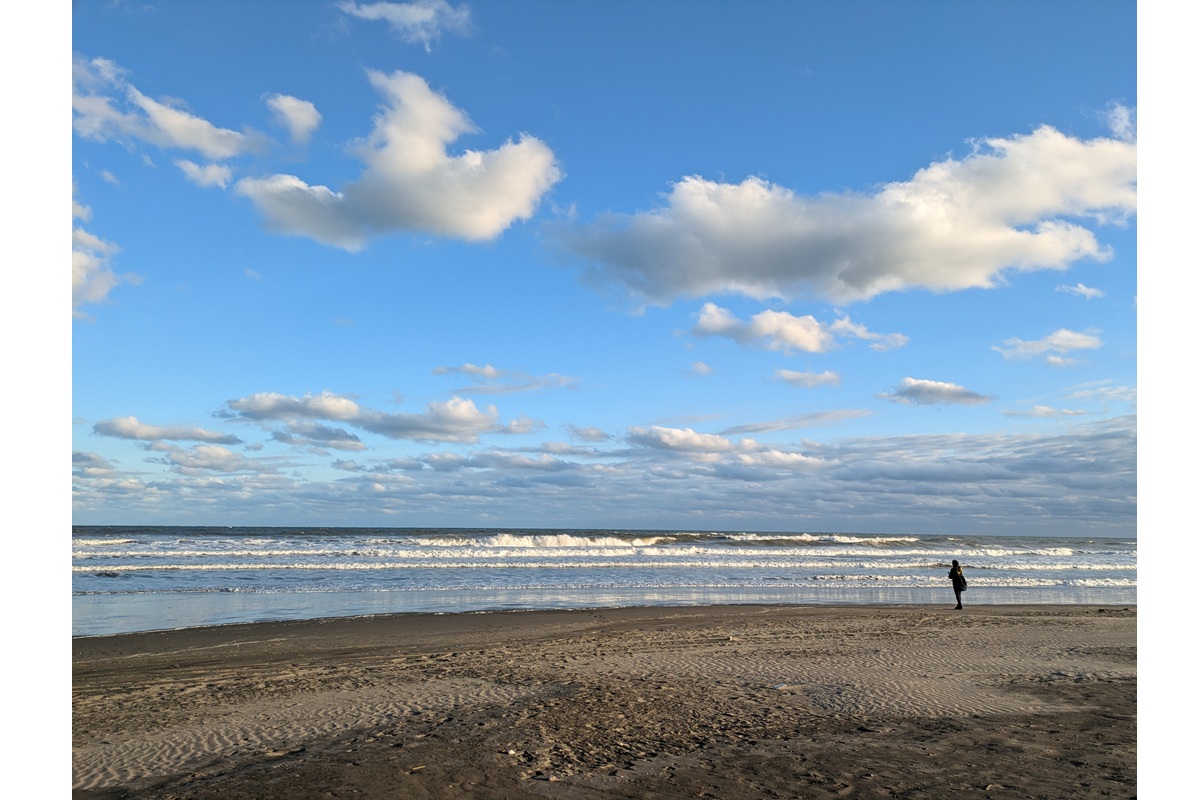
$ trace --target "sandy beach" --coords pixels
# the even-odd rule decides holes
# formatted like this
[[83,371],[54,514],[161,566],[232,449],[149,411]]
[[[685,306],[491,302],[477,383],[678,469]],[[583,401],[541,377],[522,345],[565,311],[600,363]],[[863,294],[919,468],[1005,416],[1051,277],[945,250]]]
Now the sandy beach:
[[1116,606],[981,606],[953,612],[948,606],[735,606],[396,616],[241,625],[73,640],[73,796],[77,798],[729,798],[825,797],[982,798],[1133,798],[1137,792],[1137,608]]

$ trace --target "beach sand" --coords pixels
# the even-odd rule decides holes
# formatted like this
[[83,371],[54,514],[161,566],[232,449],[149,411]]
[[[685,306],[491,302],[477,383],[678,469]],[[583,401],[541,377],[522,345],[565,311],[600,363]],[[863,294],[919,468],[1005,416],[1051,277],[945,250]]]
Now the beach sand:
[[721,798],[1076,798],[1136,796],[1136,607],[981,606],[953,612],[948,606],[735,606],[396,616],[243,625],[80,639],[73,641],[73,796],[77,798]]

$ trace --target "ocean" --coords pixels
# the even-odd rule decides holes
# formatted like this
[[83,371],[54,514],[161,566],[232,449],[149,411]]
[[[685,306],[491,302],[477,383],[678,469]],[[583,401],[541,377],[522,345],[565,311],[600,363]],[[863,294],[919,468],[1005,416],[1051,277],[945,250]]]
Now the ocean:
[[677,531],[355,528],[73,526],[72,631],[77,637],[259,621],[308,619],[406,612],[444,613],[635,606],[745,604],[954,604],[947,573],[952,559],[959,559],[969,582],[963,604],[1136,604],[1137,558],[1136,539],[1011,536],[880,535],[806,532],[786,533]]

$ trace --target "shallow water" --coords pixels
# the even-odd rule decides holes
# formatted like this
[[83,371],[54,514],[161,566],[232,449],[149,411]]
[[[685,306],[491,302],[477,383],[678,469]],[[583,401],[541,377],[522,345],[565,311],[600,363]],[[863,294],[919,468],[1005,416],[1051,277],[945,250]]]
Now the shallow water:
[[73,536],[73,635],[85,636],[230,623],[408,612],[449,613],[494,610],[721,604],[946,604],[954,602],[946,575],[951,558],[960,560],[970,581],[965,603],[1136,604],[1136,540],[1029,537],[890,536],[853,534],[662,531],[509,531],[486,530],[113,527],[78,526]]

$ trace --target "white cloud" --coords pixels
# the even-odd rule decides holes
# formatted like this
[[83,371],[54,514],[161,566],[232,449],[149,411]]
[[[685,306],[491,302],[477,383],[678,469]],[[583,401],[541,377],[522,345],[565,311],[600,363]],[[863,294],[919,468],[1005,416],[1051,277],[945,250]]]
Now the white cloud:
[[802,428],[809,428],[820,427],[869,416],[870,411],[847,409],[822,412],[816,412],[773,421],[743,424],[721,431],[719,435],[726,436],[741,435],[751,433],[765,433]]
[[839,386],[841,380],[839,375],[831,371],[827,370],[821,373],[801,372],[784,369],[776,369],[775,378],[792,385],[807,388],[812,388],[820,386]]
[[283,421],[288,423],[282,432],[285,438],[299,436],[309,442],[323,446],[335,447],[334,441],[348,445],[341,449],[360,449],[350,443],[357,440],[339,429],[323,428],[300,424],[298,420],[336,420],[389,438],[422,441],[475,443],[482,434],[525,433],[544,424],[525,417],[501,425],[496,408],[490,406],[480,411],[471,400],[455,396],[445,402],[429,403],[424,413],[388,413],[363,408],[352,399],[328,392],[300,397],[265,392],[227,402],[228,415],[259,421]]
[[[78,519],[101,518],[119,511],[165,524],[253,524],[268,514],[277,524],[340,524],[357,514],[361,525],[394,525],[399,513],[409,525],[526,526],[533,512],[542,526],[574,526],[582,516],[594,527],[710,530],[910,530],[917,519],[925,530],[1132,536],[1137,520],[1137,421],[1132,415],[1081,425],[1074,419],[1048,430],[979,434],[909,434],[763,445],[744,439],[726,449],[687,449],[688,435],[675,438],[675,446],[637,446],[625,449],[554,447],[554,461],[533,454],[453,450],[356,462],[324,458],[319,465],[336,475],[278,470],[279,461],[242,459],[223,448],[187,453],[172,445],[154,445],[171,472],[143,480],[146,463],[131,470],[101,455],[79,452],[74,458],[74,503]],[[1119,386],[1081,386],[1081,391],[1117,391]],[[649,437],[660,445],[672,444],[663,434]]]
[[300,143],[307,142],[322,120],[322,116],[312,102],[287,95],[275,94],[266,98],[267,105],[271,108],[280,124],[287,128],[293,141]]
[[728,310],[709,302],[702,307],[696,324],[691,331],[698,337],[720,336],[730,338],[742,345],[758,345],[770,350],[820,352],[827,350],[834,340],[832,334],[810,315],[798,317],[786,312],[766,310],[755,315],[748,323],[735,318]]
[[1090,287],[1078,282],[1075,286],[1061,285],[1055,288],[1057,291],[1075,294],[1089,300],[1096,298],[1101,298],[1105,296],[1105,292],[1099,289]]
[[554,373],[540,376],[532,376],[521,371],[499,370],[489,364],[482,367],[468,363],[458,367],[441,366],[434,369],[433,374],[437,375],[448,374],[464,376],[472,380],[475,385],[467,387],[460,387],[457,391],[464,394],[503,394],[543,389],[547,388],[576,387],[578,379]]
[[470,9],[464,5],[456,7],[443,0],[417,0],[408,3],[388,2],[360,3],[343,2],[338,5],[344,13],[367,20],[386,22],[404,41],[422,44],[428,52],[444,31],[465,35],[471,31]]
[[598,443],[610,440],[612,436],[599,428],[593,427],[583,427],[569,424],[565,426],[570,433],[572,437],[587,442]]
[[355,219],[346,206],[345,197],[324,186],[310,186],[294,175],[277,174],[263,178],[245,178],[234,184],[236,192],[251,199],[266,218],[267,229],[278,233],[307,236],[317,241],[353,251],[361,249],[365,243],[366,234],[362,221]]
[[533,457],[516,453],[500,452],[493,451],[479,454],[463,466],[481,469],[511,469],[554,472],[573,468],[575,465],[547,454],[541,454]]
[[690,176],[675,183],[662,207],[639,214],[609,214],[584,227],[558,226],[559,245],[588,263],[592,281],[620,286],[642,302],[666,304],[678,297],[736,292],[757,299],[815,296],[836,301],[864,300],[886,292],[916,288],[943,291],[995,286],[1006,270],[1064,269],[1082,259],[1106,259],[1111,255],[1088,226],[1117,222],[1136,212],[1136,142],[1117,138],[1079,140],[1045,125],[1029,134],[983,140],[968,157],[930,164],[907,181],[887,184],[873,194],[830,194],[807,197],[753,176],[736,185]]
[[696,361],[688,368],[688,374],[699,376],[707,376],[713,374],[714,371],[712,367],[703,361]]
[[517,142],[510,141],[491,151],[466,150],[458,156],[448,155],[446,147],[463,134],[477,131],[466,115],[416,75],[399,71],[388,75],[371,70],[369,80],[389,103],[377,118],[373,133],[353,149],[366,165],[359,179],[336,192],[323,185],[311,186],[295,175],[276,175],[238,181],[236,191],[252,200],[265,216],[268,229],[284,234],[299,235],[352,251],[361,249],[369,236],[399,231],[421,232],[476,241],[492,240],[517,220],[530,219],[542,195],[562,176],[550,149],[538,139],[522,134]]
[[209,164],[203,167],[184,159],[178,159],[174,163],[192,183],[203,188],[219,187],[225,189],[232,177],[232,171],[226,166],[219,164]]
[[1043,405],[1034,405],[1031,409],[1022,411],[1014,410],[1006,411],[1002,412],[1005,416],[1023,418],[1032,418],[1043,419],[1060,418],[1087,415],[1093,412],[1082,410],[1061,409]]
[[[135,274],[117,274],[110,267],[111,258],[121,249],[117,245],[93,234],[76,225],[72,231],[72,309],[74,318],[86,319],[88,315],[81,309],[86,305],[102,303],[108,300],[109,293],[121,283],[138,283],[141,279]],[[91,210],[80,203],[74,195],[73,186],[72,207],[73,218],[86,220],[91,218]]]
[[89,480],[96,479],[106,479],[118,476],[113,463],[96,453],[92,452],[74,451],[72,457],[72,470],[75,477]]
[[80,468],[91,468],[108,470],[112,469],[112,464],[106,459],[98,454],[88,451],[74,451],[72,457],[72,462],[75,467]]
[[1114,386],[1108,381],[1101,381],[1082,385],[1073,389],[1068,398],[1074,400],[1081,400],[1103,402],[1135,403],[1137,396],[1137,386]]
[[1106,110],[1106,120],[1114,135],[1120,140],[1132,142],[1136,140],[1137,131],[1136,116],[1136,110],[1119,104],[1114,104]]
[[880,334],[869,331],[865,326],[853,322],[847,317],[842,317],[829,326],[829,330],[841,336],[850,336],[863,340],[872,342],[871,349],[882,352],[901,347],[907,344],[909,339],[906,335],[898,333],[886,334]]
[[351,433],[342,428],[333,427],[310,421],[299,420],[287,424],[282,431],[276,431],[272,438],[283,443],[299,445],[309,445],[347,451],[365,451],[366,446],[357,435]]
[[771,449],[752,453],[739,453],[736,457],[736,462],[742,466],[755,467],[763,467],[773,469],[791,469],[817,467],[824,464],[823,460],[796,452],[790,452]]
[[[710,470],[715,477],[723,475],[741,480],[774,480],[776,471],[811,467],[821,464],[822,460],[797,451],[784,450],[761,445],[753,439],[744,438],[736,443],[725,437],[728,431],[721,434],[703,434],[688,428],[683,429],[654,426],[649,428],[629,427],[627,434],[628,442],[650,453],[661,453],[676,459],[681,456],[686,461]],[[797,424],[775,426],[772,422],[759,426],[742,426],[734,430],[739,432],[784,430]],[[753,470],[768,470],[759,473]]]
[[77,56],[74,60],[73,77],[73,123],[76,134],[97,141],[141,141],[165,149],[194,150],[213,160],[223,160],[259,149],[265,139],[254,131],[240,132],[218,127],[204,119],[180,108],[148,98],[127,80],[127,72],[112,62],[101,58],[87,60]]
[[993,398],[968,390],[958,384],[905,377],[894,391],[877,395],[881,398],[903,403],[924,405],[935,404],[950,404],[973,405],[991,402]]
[[100,303],[107,300],[109,292],[122,282],[122,277],[113,272],[108,266],[111,255],[118,251],[119,247],[89,233],[82,228],[77,227],[73,229],[72,244],[72,303],[74,317],[83,318],[87,316],[81,309],[84,305]]
[[174,425],[162,426],[143,423],[133,416],[126,416],[98,422],[93,426],[93,432],[97,435],[144,441],[189,440],[217,444],[238,444],[242,440],[231,434],[224,434],[193,426]]
[[1040,340],[1027,341],[1016,338],[1007,339],[1004,343],[1005,347],[995,346],[992,349],[1000,353],[1007,359],[1029,358],[1048,354],[1048,360],[1056,364],[1070,363],[1070,359],[1063,359],[1061,354],[1083,349],[1096,349],[1102,346],[1101,339],[1090,333],[1078,332],[1066,329],[1060,329]]
[[210,472],[228,473],[273,471],[273,468],[260,461],[247,458],[219,445],[208,444],[195,446],[188,451],[173,446],[158,448],[166,453],[165,457],[177,470],[188,475],[200,475]]
[[753,316],[749,322],[744,322],[714,303],[708,302],[702,307],[692,333],[699,337],[720,336],[730,338],[744,346],[759,346],[769,350],[788,353],[794,350],[817,353],[826,352],[833,346],[836,337],[852,337],[873,342],[872,349],[883,351],[902,346],[909,341],[903,334],[876,334],[844,317],[828,325],[822,324],[811,315],[799,317],[786,312],[766,310]]
[[658,426],[653,426],[649,428],[629,427],[627,439],[633,444],[653,449],[693,453],[709,453],[724,452],[733,449],[733,443],[724,437],[718,435],[698,433],[690,428],[681,429]]
[[228,407],[239,416],[257,420],[288,420],[297,418],[326,419],[348,421],[357,419],[363,412],[353,399],[327,392],[317,395],[307,394],[302,397],[294,397],[271,392],[262,392],[243,398],[232,400],[227,403]]
[[445,374],[458,374],[468,376],[473,378],[491,381],[497,379],[501,376],[501,372],[488,364],[482,367],[467,363],[459,367],[450,367],[444,366],[435,368],[432,373],[436,375]]
[[479,410],[470,399],[454,397],[444,403],[429,403],[424,414],[366,412],[355,422],[364,429],[390,438],[423,441],[474,443],[485,433],[496,433],[504,430],[498,425],[496,408],[490,406],[484,411]]
[[546,427],[545,423],[540,420],[533,419],[525,415],[521,415],[503,426],[502,431],[509,434],[526,434]]

